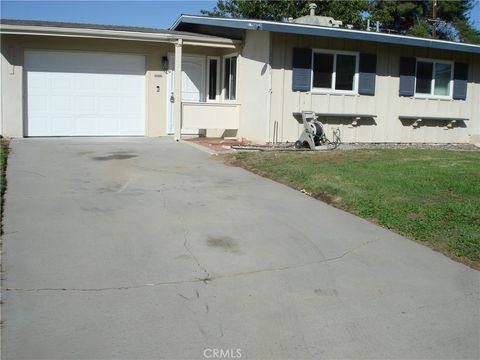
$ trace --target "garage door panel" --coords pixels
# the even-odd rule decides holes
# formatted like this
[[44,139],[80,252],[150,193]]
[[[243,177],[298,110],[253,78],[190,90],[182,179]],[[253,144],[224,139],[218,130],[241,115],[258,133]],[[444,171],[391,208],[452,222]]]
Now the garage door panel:
[[52,132],[51,128],[51,117],[49,116],[43,115],[37,115],[35,121],[33,122],[29,122],[28,125],[28,133],[34,133],[39,135],[37,136],[45,136],[41,134],[49,134]]
[[73,104],[75,100],[72,96],[73,95],[55,95],[50,97],[49,106],[49,112],[54,115],[57,114],[61,114],[65,113],[67,114],[71,114],[74,110]]
[[48,96],[40,95],[31,95],[29,96],[28,105],[28,111],[32,113],[35,113],[38,117],[42,114],[48,114],[49,110],[49,98]]
[[121,113],[120,109],[121,103],[120,98],[115,96],[99,96],[98,99],[99,106],[98,113],[101,115],[120,115]]
[[30,91],[31,92],[36,90],[40,90],[49,85],[48,82],[48,77],[46,73],[32,72],[31,71],[28,75],[28,84]]
[[86,116],[80,116],[77,118],[76,125],[77,131],[85,135],[86,136],[93,136],[97,134],[97,123],[99,120],[98,118],[94,118]]
[[143,135],[138,133],[138,129],[136,129],[133,125],[132,127],[132,122],[131,120],[135,117],[129,118],[128,117],[121,120],[122,124],[121,125],[121,129],[123,129],[123,133],[121,132],[117,135],[125,135],[129,134],[136,135]]
[[127,97],[123,97],[121,103],[119,107],[120,108],[122,113],[131,117],[133,116],[137,116],[142,113],[142,108],[140,104],[142,100],[138,96],[137,98]]
[[58,115],[54,117],[53,116],[51,123],[51,131],[53,136],[73,135],[71,130],[75,128],[75,119],[71,116],[64,116]]
[[145,111],[145,60],[144,56],[116,54],[92,53],[75,53],[51,51],[26,51],[25,56],[25,66],[27,78],[28,109],[28,136],[108,136],[131,135],[140,136],[144,135]]
[[96,102],[97,99],[93,96],[79,95],[81,96],[78,96],[75,103],[76,107],[76,112],[79,118],[83,115],[94,115],[97,111]]

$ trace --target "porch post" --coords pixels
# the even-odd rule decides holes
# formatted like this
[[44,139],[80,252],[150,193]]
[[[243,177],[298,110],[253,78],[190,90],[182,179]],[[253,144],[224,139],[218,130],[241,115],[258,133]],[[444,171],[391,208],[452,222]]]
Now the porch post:
[[182,39],[178,39],[175,45],[175,62],[174,71],[175,73],[174,80],[174,139],[178,142],[181,138],[181,129],[182,123],[181,119],[182,115],[181,113],[182,107],[182,97],[181,93],[182,85]]

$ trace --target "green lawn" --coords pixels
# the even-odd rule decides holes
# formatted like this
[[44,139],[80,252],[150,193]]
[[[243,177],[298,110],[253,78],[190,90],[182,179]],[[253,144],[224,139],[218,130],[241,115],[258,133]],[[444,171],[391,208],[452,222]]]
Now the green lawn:
[[242,167],[300,190],[303,189],[315,197],[350,211],[380,224],[399,233],[426,243],[430,246],[475,267],[480,269],[480,152],[462,152],[442,150],[398,149],[380,149],[378,150],[360,150],[321,152],[243,152],[227,155],[227,162]]

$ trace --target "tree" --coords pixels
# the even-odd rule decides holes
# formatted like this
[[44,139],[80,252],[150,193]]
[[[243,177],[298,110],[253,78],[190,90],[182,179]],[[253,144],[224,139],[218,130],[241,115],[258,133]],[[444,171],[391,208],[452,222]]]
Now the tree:
[[[381,31],[423,37],[433,37],[433,29],[435,29],[435,38],[480,44],[480,32],[474,28],[468,16],[476,0],[436,0],[436,21],[432,20],[434,0],[356,0],[344,1],[336,0],[310,1],[317,5],[316,13],[325,16],[329,16],[342,21],[344,25],[351,24],[358,29],[364,29],[367,17],[374,22],[379,20]],[[290,17],[295,18],[309,14],[309,1],[293,0],[219,0],[213,10],[202,10],[202,13],[211,16],[258,19],[280,21]]]
[[[380,22],[382,31],[392,32],[406,35],[410,35],[424,37],[433,37],[447,40],[480,43],[480,33],[471,25],[468,15],[474,4],[474,0],[426,0],[416,1],[394,0],[374,0],[370,2],[370,16],[371,20]],[[433,20],[433,8],[435,2],[436,4],[436,18]]]
[[341,21],[345,24],[351,24],[358,28],[364,27],[363,22],[362,13],[368,10],[368,0],[345,1],[331,0],[318,0],[314,1],[288,0],[279,1],[271,0],[219,0],[213,10],[201,10],[202,14],[213,16],[256,19],[281,21],[289,17],[297,18],[309,14],[309,4],[314,2],[317,6],[316,13],[325,16],[329,16]]

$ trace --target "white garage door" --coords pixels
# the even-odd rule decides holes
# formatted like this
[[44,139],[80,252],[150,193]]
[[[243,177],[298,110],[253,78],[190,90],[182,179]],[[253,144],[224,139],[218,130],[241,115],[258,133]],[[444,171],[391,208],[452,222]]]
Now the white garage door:
[[145,136],[145,56],[117,54],[50,51],[25,51],[25,65],[27,84],[27,115],[27,136]]

